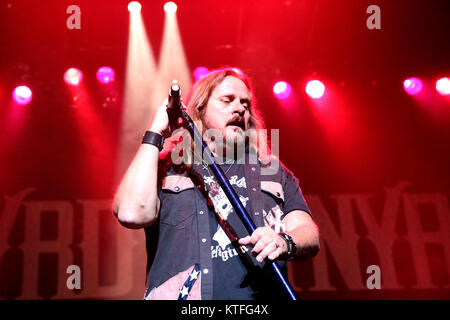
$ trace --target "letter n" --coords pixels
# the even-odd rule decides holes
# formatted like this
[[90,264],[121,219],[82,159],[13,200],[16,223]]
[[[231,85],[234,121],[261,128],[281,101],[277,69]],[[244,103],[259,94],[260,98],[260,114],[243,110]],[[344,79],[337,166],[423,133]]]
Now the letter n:
[[68,5],[66,12],[68,14],[72,14],[67,18],[66,22],[66,25],[69,30],[77,29],[81,29],[81,11],[79,6],[75,5],[70,5],[69,7]]

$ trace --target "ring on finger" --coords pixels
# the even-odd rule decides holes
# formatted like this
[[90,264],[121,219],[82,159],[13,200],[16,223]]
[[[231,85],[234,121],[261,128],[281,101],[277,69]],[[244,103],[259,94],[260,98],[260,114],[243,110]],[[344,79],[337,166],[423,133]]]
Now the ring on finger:
[[278,250],[279,246],[280,247],[278,243],[274,240],[272,240],[272,242]]

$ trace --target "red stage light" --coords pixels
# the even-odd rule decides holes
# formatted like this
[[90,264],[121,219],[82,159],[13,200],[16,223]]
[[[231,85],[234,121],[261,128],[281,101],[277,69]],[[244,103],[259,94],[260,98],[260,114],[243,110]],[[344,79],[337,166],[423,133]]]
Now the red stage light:
[[422,90],[423,86],[422,82],[420,79],[413,77],[405,80],[404,79],[403,85],[404,89],[408,94],[413,95],[417,94]]
[[322,97],[325,91],[325,87],[323,83],[321,81],[317,80],[312,80],[308,82],[305,89],[306,92],[310,97],[314,99],[318,99]]
[[176,12],[177,10],[177,5],[173,2],[166,2],[164,6],[164,11],[167,13],[172,13],[172,14]]
[[115,80],[115,73],[113,69],[109,67],[105,66],[103,67],[102,67],[97,70],[96,77],[98,81],[104,84],[108,84]]
[[82,71],[76,68],[69,68],[64,74],[64,81],[68,84],[74,86],[76,86],[80,84],[82,80],[83,76]]
[[439,94],[444,95],[449,95],[450,93],[450,79],[447,77],[445,77],[438,80],[437,79],[436,85],[435,87]]
[[275,96],[279,99],[285,99],[289,97],[292,91],[292,88],[290,84],[284,81],[278,81],[273,87],[273,92]]
[[128,11],[131,13],[136,13],[140,12],[142,7],[140,3],[137,1],[131,1],[128,5]]
[[13,92],[13,98],[16,103],[20,105],[25,105],[29,103],[32,99],[32,92],[30,88],[24,85],[23,85],[16,87]]

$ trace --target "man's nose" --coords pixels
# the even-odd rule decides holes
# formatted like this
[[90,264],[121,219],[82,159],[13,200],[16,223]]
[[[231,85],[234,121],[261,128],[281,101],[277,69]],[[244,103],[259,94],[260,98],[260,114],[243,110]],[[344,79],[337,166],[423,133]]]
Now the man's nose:
[[233,106],[233,113],[237,113],[241,115],[244,115],[246,108],[240,101],[236,100]]

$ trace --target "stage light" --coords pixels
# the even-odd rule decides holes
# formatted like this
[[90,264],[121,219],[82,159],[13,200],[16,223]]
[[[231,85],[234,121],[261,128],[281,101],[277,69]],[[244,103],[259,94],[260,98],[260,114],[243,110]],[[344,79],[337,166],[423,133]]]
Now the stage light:
[[115,77],[115,73],[113,69],[109,67],[105,66],[103,67],[102,67],[97,70],[96,77],[98,81],[104,84],[108,84],[114,81]]
[[131,1],[128,5],[128,11],[131,13],[138,13],[140,12],[142,7],[140,3],[137,1]]
[[64,74],[64,81],[68,84],[74,86],[76,86],[80,84],[83,78],[83,74],[80,69],[74,68],[69,68]]
[[196,68],[193,73],[195,80],[198,80],[204,77],[208,74],[209,74],[209,69],[201,66]]
[[436,89],[440,95],[449,95],[450,93],[450,79],[447,77],[445,77],[438,80],[437,79],[436,85]]
[[13,92],[13,98],[16,103],[20,105],[25,105],[29,103],[32,99],[32,92],[30,88],[24,85],[23,85],[16,87]]
[[235,67],[231,69],[233,70],[233,71],[239,74],[244,75],[244,72],[240,69]]
[[176,12],[177,10],[177,5],[173,2],[166,2],[164,6],[164,11],[169,14],[172,14]]
[[325,91],[325,87],[323,83],[321,81],[317,80],[312,80],[307,83],[305,90],[306,92],[311,98],[316,99],[321,98],[323,95]]
[[279,99],[285,99],[289,97],[292,91],[292,88],[290,84],[284,81],[278,81],[273,87],[273,92],[275,96]]
[[403,85],[404,89],[409,95],[413,95],[417,94],[422,90],[423,86],[422,82],[420,79],[413,77],[405,80],[404,79]]

